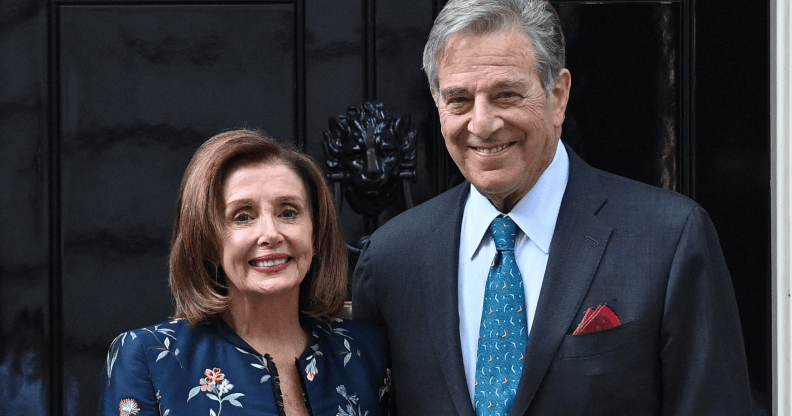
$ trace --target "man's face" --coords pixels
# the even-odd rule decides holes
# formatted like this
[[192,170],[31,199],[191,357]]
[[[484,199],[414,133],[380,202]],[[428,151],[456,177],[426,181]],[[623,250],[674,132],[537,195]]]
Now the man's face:
[[438,105],[442,131],[448,151],[464,176],[502,212],[508,212],[534,185],[553,159],[560,134],[571,81],[568,70],[563,69],[552,92],[547,95],[536,70],[533,47],[530,40],[522,34],[511,31],[481,36],[458,32],[448,40],[444,55],[438,65],[439,91],[431,91]]

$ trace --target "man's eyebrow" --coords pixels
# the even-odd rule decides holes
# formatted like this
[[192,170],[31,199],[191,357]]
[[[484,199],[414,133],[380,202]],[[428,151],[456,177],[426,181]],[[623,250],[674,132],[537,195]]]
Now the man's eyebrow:
[[499,80],[496,84],[496,88],[515,89],[520,89],[525,88],[526,84],[525,80],[519,79],[507,79],[503,80]]
[[456,96],[465,92],[467,90],[463,87],[447,87],[449,88],[442,89],[441,92],[441,96],[446,99],[450,97]]

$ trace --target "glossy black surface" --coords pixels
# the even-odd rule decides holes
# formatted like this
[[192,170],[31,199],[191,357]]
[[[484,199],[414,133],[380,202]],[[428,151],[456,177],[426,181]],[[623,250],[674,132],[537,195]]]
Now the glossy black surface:
[[756,400],[769,410],[772,389],[770,287],[770,164],[769,89],[776,87],[769,85],[769,12],[767,2],[746,2],[731,1],[726,4],[698,1],[698,45],[696,79],[696,90],[695,199],[706,208],[716,227],[735,288],[749,363],[749,369]]
[[679,154],[683,136],[681,116],[683,79],[681,72],[684,56],[681,21],[682,9],[680,3],[652,4],[617,4],[585,5],[559,3],[557,8],[562,19],[567,43],[567,65],[572,75],[572,87],[561,139],[571,145],[581,157],[593,166],[624,176],[657,186],[678,190],[680,161]]
[[[260,128],[281,139],[298,142],[323,165],[322,139],[330,118],[368,100],[384,101],[395,114],[409,115],[416,135],[417,177],[412,196],[417,205],[462,180],[444,148],[435,109],[421,67],[422,48],[442,0],[356,1],[343,0],[254,2],[196,1],[6,1],[0,2],[0,228],[0,372],[13,381],[2,384],[0,408],[28,400],[27,414],[95,414],[99,376],[109,342],[119,332],[164,320],[172,311],[167,285],[167,253],[177,186],[190,156],[205,139],[225,129],[244,126]],[[591,165],[651,184],[676,189],[693,197],[707,209],[716,225],[736,289],[754,388],[760,403],[770,396],[769,243],[768,2],[745,4],[737,0],[686,1],[556,2],[566,30],[572,93],[563,136]],[[362,218],[347,205],[342,210],[346,239],[353,243],[367,232]],[[381,223],[403,209],[393,204],[376,219]]]
[[48,193],[50,184],[48,126],[47,8],[44,1],[11,0],[0,2],[0,380],[0,414],[47,414],[51,367],[49,355],[53,341],[50,329],[50,230]]
[[[98,400],[97,374],[101,370],[108,344],[119,332],[164,321],[172,312],[167,282],[167,255],[173,221],[173,207],[182,174],[195,149],[207,138],[223,130],[244,125],[263,128],[276,137],[292,141],[295,136],[294,117],[295,13],[292,4],[229,6],[65,6],[59,8],[59,120],[63,270],[63,374],[78,378],[80,413],[91,414]],[[73,383],[66,377],[63,389]]]

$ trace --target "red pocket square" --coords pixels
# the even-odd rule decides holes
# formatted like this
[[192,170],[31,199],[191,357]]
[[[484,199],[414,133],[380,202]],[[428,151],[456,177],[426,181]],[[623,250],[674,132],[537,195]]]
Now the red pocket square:
[[603,304],[598,306],[596,309],[589,308],[586,312],[583,319],[574,332],[573,335],[581,335],[600,331],[621,325],[619,318],[615,314],[608,306]]

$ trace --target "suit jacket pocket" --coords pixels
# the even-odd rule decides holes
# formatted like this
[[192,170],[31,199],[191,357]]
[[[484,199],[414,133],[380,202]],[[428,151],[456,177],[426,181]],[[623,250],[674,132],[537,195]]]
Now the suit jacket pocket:
[[639,334],[640,323],[638,319],[634,320],[606,330],[582,335],[566,335],[560,344],[558,355],[559,359],[569,359],[590,357],[617,351],[631,346],[641,341]]

